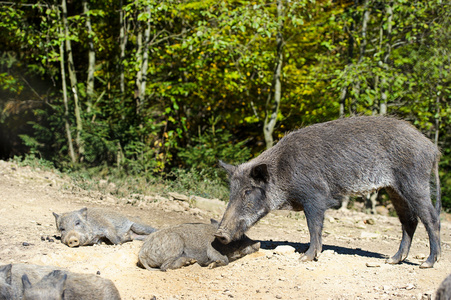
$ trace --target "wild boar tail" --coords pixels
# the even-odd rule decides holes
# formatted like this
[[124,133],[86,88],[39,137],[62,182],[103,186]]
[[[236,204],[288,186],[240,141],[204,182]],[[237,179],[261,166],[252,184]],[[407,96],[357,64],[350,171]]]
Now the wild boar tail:
[[141,268],[144,268],[150,271],[159,270],[151,267],[150,267],[148,263],[143,259],[142,260],[140,256],[139,259],[137,263],[137,266]]
[[438,164],[438,158],[433,165],[433,173],[431,177],[432,177],[431,192],[432,190],[431,196],[435,198],[435,208],[438,214],[440,214],[442,204],[441,203],[441,191],[439,174],[438,167],[439,163]]

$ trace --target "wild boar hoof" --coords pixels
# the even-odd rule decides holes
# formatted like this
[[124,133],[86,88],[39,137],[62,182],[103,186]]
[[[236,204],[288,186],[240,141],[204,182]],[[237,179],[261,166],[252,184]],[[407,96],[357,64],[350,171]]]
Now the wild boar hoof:
[[432,257],[430,257],[420,265],[421,270],[422,269],[429,268],[433,268],[434,264],[435,261],[437,260]]
[[187,260],[184,264],[184,266],[188,266],[196,263],[198,261],[195,259],[189,259],[191,260]]
[[300,261],[302,262],[313,261],[317,261],[317,259],[319,255],[316,256],[308,253],[307,251],[305,254],[301,256]]

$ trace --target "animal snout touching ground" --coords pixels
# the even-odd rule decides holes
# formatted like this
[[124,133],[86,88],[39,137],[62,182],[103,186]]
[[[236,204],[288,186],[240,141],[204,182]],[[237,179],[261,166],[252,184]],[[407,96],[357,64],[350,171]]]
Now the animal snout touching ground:
[[75,232],[70,232],[67,236],[65,240],[65,243],[70,247],[76,247],[80,246],[80,239],[79,235]]
[[230,243],[231,242],[231,238],[230,234],[226,231],[222,229],[219,229],[215,234],[215,236],[221,243],[226,244]]

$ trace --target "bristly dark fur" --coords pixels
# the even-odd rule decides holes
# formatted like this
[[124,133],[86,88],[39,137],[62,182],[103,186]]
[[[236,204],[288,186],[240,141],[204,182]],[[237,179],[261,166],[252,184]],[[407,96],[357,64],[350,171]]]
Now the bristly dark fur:
[[450,300],[451,298],[451,274],[445,278],[437,290],[435,299],[438,300]]
[[[362,116],[348,118],[317,124],[291,132],[284,137],[273,147],[254,159],[238,166],[233,166],[220,162],[228,172],[230,181],[230,200],[216,235],[224,244],[237,238],[271,210],[278,209],[304,210],[310,233],[310,246],[302,260],[311,260],[317,258],[322,248],[321,236],[324,214],[328,208],[339,206],[342,198],[347,195],[359,195],[384,188],[389,194],[403,227],[403,236],[399,250],[388,262],[398,263],[407,257],[419,217],[425,226],[429,236],[431,253],[421,267],[432,267],[440,255],[440,226],[439,213],[441,205],[438,173],[439,149],[428,139],[409,123],[398,119],[379,116]],[[435,208],[431,201],[431,175],[435,182],[434,188]]]

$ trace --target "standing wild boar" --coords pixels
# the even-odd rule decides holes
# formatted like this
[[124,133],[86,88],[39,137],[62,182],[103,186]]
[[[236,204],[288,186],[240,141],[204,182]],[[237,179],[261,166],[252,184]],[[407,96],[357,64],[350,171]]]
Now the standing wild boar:
[[254,241],[243,235],[238,239],[226,245],[221,243],[215,239],[214,234],[218,228],[218,222],[212,220],[212,224],[194,223],[183,224],[163,229],[151,234],[146,238],[142,247],[139,253],[139,263],[147,269],[158,268],[163,271],[170,269],[175,269],[192,264],[196,262],[202,266],[209,266],[213,267],[226,265],[230,262],[251,253],[258,251],[260,247],[260,243]]
[[[260,219],[273,210],[279,209],[304,210],[310,234],[310,246],[302,258],[303,262],[317,258],[322,250],[321,235],[326,208],[339,207],[342,197],[348,195],[358,195],[384,188],[389,195],[401,222],[403,235],[398,252],[386,262],[393,264],[406,260],[419,219],[423,222],[428,234],[430,245],[430,255],[420,267],[431,268],[440,256],[440,224],[439,215],[441,206],[438,170],[439,150],[432,142],[407,122],[392,118],[377,116],[363,116],[342,119],[314,125],[289,133],[273,147],[267,150],[251,161],[235,166],[220,162],[229,174],[230,184],[230,200],[219,227],[215,235],[222,242],[226,244],[238,238]],[[435,208],[432,203],[431,196],[435,197]],[[430,185],[431,180],[435,181],[435,185]]]
[[106,210],[99,208],[83,208],[79,210],[65,213],[59,215],[53,212],[56,222],[56,226],[61,235],[61,241],[70,247],[74,247],[94,244],[99,243],[104,240],[113,244],[120,244],[134,239],[143,240],[149,234],[157,230],[150,226],[133,222],[124,216],[111,210]]

